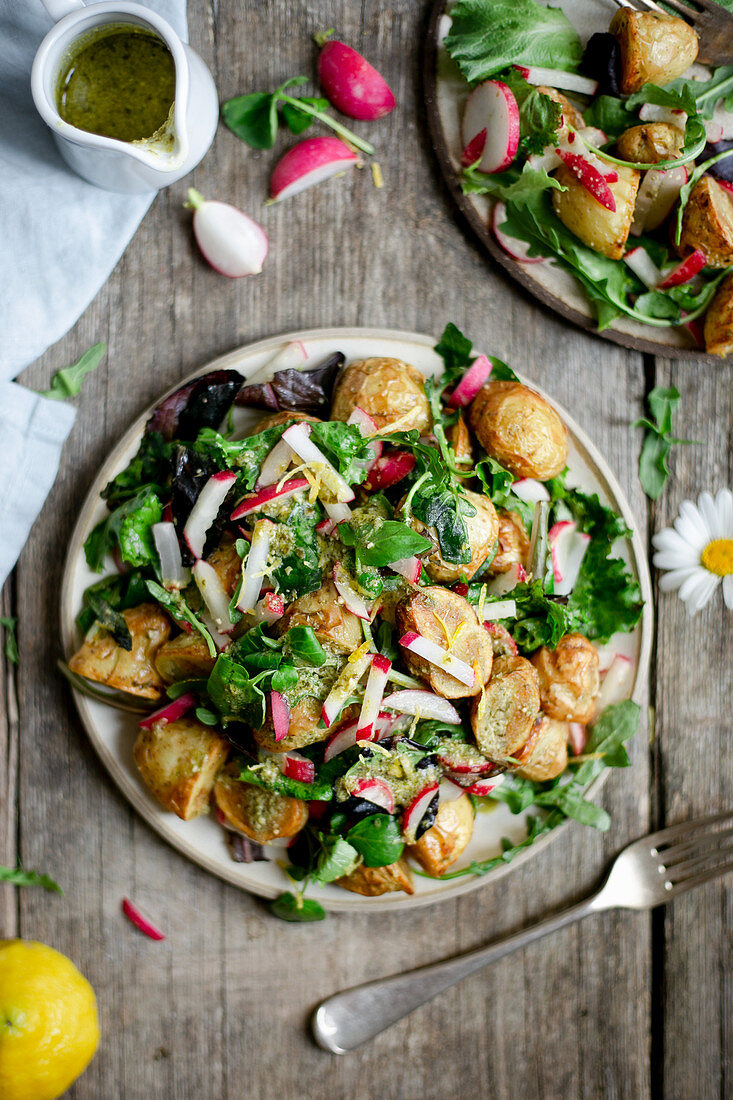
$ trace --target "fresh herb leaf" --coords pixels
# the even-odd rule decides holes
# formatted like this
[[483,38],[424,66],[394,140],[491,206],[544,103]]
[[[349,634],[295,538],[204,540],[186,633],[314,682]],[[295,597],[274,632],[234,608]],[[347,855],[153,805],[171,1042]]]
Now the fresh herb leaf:
[[429,540],[414,531],[404,523],[396,520],[383,520],[376,524],[355,529],[355,524],[351,528],[358,566],[383,567],[392,562],[431,550],[433,545]]
[[610,141],[614,141],[633,123],[625,102],[615,96],[601,95],[594,99],[590,105],[584,110],[583,115],[586,125],[594,127],[603,131]]
[[404,848],[404,843],[399,826],[395,818],[383,813],[377,813],[361,819],[346,833],[346,838],[350,844],[362,858],[365,867],[376,867],[387,866],[400,858]]
[[19,661],[19,654],[16,634],[17,618],[13,617],[0,617],[0,624],[4,629],[6,633],[4,652],[7,660],[14,665],[18,665]]
[[513,94],[519,108],[520,136],[518,154],[522,157],[535,153],[539,154],[549,145],[556,145],[562,120],[562,109],[561,104],[539,90],[536,86],[529,84],[517,69],[510,69],[501,75],[502,83],[506,84]]
[[144,434],[137,453],[125,469],[113,478],[102,491],[101,495],[112,509],[135,495],[145,486],[152,489],[162,497],[171,483],[171,458],[174,444],[165,441],[159,431],[151,431]]
[[649,498],[656,500],[661,495],[670,472],[667,466],[667,459],[673,445],[692,444],[696,441],[678,439],[671,434],[673,415],[680,401],[679,391],[674,387],[655,387],[650,393],[647,400],[651,419],[641,418],[635,421],[633,426],[646,428],[646,430],[639,461],[639,474],[642,487]]
[[543,168],[531,168],[526,162],[521,172],[517,172],[514,166],[505,172],[492,175],[481,172],[474,166],[464,169],[461,179],[461,188],[465,194],[485,194],[502,201],[512,201],[520,205],[528,199],[540,193],[553,189],[561,191],[567,190]]
[[61,400],[76,396],[80,391],[84,377],[98,367],[107,350],[106,343],[100,342],[90,347],[80,358],[77,362],[56,372],[52,379],[50,390],[42,391],[41,396],[52,399]]
[[108,631],[117,645],[129,653],[132,649],[132,638],[126,622],[122,614],[113,608],[109,602],[99,593],[88,590],[85,594],[85,606],[94,615],[94,620]]
[[351,873],[359,863],[359,855],[356,849],[346,840],[336,834],[327,835],[319,834],[321,841],[321,848],[313,877],[321,883],[329,883]]
[[82,608],[77,618],[79,628],[85,635],[97,617],[94,608],[97,599],[101,600],[117,612],[136,606],[145,601],[150,596],[145,582],[139,571],[133,570],[126,573],[111,575],[88,587],[82,598]]
[[0,865],[0,882],[6,882],[18,886],[39,886],[51,892],[63,894],[61,887],[47,874],[42,874],[36,871],[27,871],[19,867],[14,869]]
[[292,537],[292,544],[289,550],[281,556],[279,564],[271,568],[271,575],[279,592],[287,603],[299,597],[318,590],[322,583],[322,572],[319,546],[315,528],[319,520],[320,514],[318,510],[309,507],[306,502],[298,501],[293,506],[285,523]]
[[457,327],[454,323],[448,322],[440,339],[434,350],[444,361],[444,372],[440,380],[444,388],[457,381],[471,364],[472,342]]
[[194,451],[212,460],[219,469],[223,467],[239,471],[238,485],[249,490],[253,489],[264,458],[275,445],[288,425],[282,424],[267,429],[244,440],[235,441],[229,440],[220,433],[210,428],[204,428],[199,432],[194,445]]
[[325,919],[326,914],[324,909],[317,901],[304,897],[302,893],[294,894],[290,892],[285,892],[268,904],[271,912],[277,917],[288,922],[306,922],[319,921]]
[[333,796],[333,790],[331,782],[324,778],[323,769],[321,775],[317,776],[313,783],[307,783],[289,777],[279,773],[271,776],[263,776],[262,770],[256,766],[250,767],[244,766],[238,777],[242,782],[251,784],[287,797],[301,798],[310,801],[330,801]]
[[221,715],[225,724],[235,720],[242,721],[256,729],[264,725],[266,710],[266,702],[264,694],[260,687],[251,680],[245,668],[224,654],[220,654],[208,679],[207,690],[210,699]]
[[123,561],[137,567],[146,565],[157,560],[151,527],[162,518],[162,505],[157,495],[152,489],[144,487],[113,510],[109,516],[96,525],[84,543],[84,549],[87,563],[91,569],[97,572],[101,571],[106,554],[118,547]]
[[298,625],[290,628],[285,636],[284,641],[294,659],[302,661],[314,667],[320,667],[327,662],[327,654],[318,640],[312,627],[303,625]]
[[[309,128],[314,123],[314,116],[310,115],[288,103],[284,103],[281,112],[283,120],[293,135],[299,135]],[[303,96],[298,99],[300,104],[308,104],[322,111],[327,111],[331,104],[326,98]]]

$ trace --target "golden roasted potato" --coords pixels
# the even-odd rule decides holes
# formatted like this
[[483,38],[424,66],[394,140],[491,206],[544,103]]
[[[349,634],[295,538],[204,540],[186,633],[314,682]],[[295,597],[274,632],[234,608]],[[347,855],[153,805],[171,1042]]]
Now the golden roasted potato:
[[308,807],[304,800],[280,795],[239,781],[232,772],[225,770],[218,775],[213,790],[215,804],[225,819],[227,825],[262,845],[278,837],[292,837],[302,830],[308,820]]
[[467,846],[472,836],[474,824],[474,814],[473,807],[467,795],[461,795],[457,800],[440,803],[434,824],[422,836],[418,841],[408,847],[407,851],[431,875],[440,876],[458,859]]
[[716,268],[733,264],[733,198],[728,190],[722,187],[712,176],[705,174],[693,187],[683,213],[681,237],[678,249],[680,255],[684,257],[699,249],[703,252],[709,265]]
[[473,701],[471,709],[471,724],[479,750],[489,759],[499,763],[504,763],[513,758],[526,742],[540,709],[539,681],[537,671],[528,660],[520,656],[498,657],[494,662],[491,677],[483,693]]
[[225,535],[220,544],[209,556],[207,560],[218,576],[227,594],[231,597],[236,589],[242,570],[242,560],[236,551],[234,539],[229,535]]
[[336,885],[353,892],[370,897],[377,896],[390,892],[401,891],[411,895],[414,891],[412,884],[412,874],[408,865],[402,857],[396,862],[387,866],[371,868],[361,865],[348,875],[336,880]]
[[499,531],[499,548],[488,570],[490,574],[494,575],[508,572],[512,564],[519,563],[526,567],[530,542],[523,523],[518,513],[500,509],[498,513]]
[[199,632],[183,633],[164,643],[158,650],[155,657],[155,668],[164,682],[168,684],[187,679],[208,677],[216,661],[216,657],[211,657],[206,643]]
[[331,413],[331,420],[346,421],[356,407],[361,407],[375,422],[380,432],[416,430],[426,431],[431,427],[432,419],[424,388],[424,376],[417,368],[396,358],[374,357],[349,364],[337,379]]
[[475,516],[463,516],[467,528],[471,559],[469,563],[454,563],[445,561],[440,553],[437,533],[434,528],[427,526],[411,514],[405,520],[412,529],[430,539],[436,544],[436,548],[428,555],[422,558],[423,564],[430,579],[436,583],[450,584],[458,580],[464,575],[470,580],[493,550],[499,536],[499,523],[496,511],[489,498],[466,489],[465,498],[476,510]]
[[359,618],[346,608],[332,581],[328,580],[316,591],[301,597],[288,606],[284,615],[277,623],[277,634],[282,635],[293,626],[300,625],[312,627],[320,641],[331,645],[345,653],[352,653],[364,641]]
[[610,211],[599,202],[564,163],[555,171],[554,176],[566,190],[552,190],[552,201],[555,212],[565,226],[590,248],[613,259],[621,259],[634,215],[634,210],[640,175],[636,170],[618,165],[614,166],[618,174],[618,180],[607,184],[614,197],[616,208],[615,212]]
[[696,59],[698,51],[698,41],[696,31],[682,19],[658,11],[640,12],[624,7],[616,12],[608,29],[616,38],[619,44],[621,56],[621,74],[620,89],[623,95],[629,95],[640,90],[646,82],[663,86],[670,83],[683,74]]
[[288,736],[276,742],[270,713],[268,709],[265,725],[259,729],[253,731],[253,737],[260,746],[268,751],[280,753],[299,749],[326,739],[330,736],[332,730],[319,727],[322,709],[322,701],[311,696],[306,696],[291,709]]
[[228,755],[231,745],[221,734],[192,718],[184,717],[173,722],[159,721],[149,729],[141,729],[133,749],[133,756],[145,784],[162,805],[185,821],[195,818],[205,811],[217,775]]
[[489,621],[484,623],[484,628],[487,632],[491,640],[494,657],[507,656],[516,656],[518,653],[518,648],[516,643],[507,629],[499,623]]
[[540,695],[542,709],[549,717],[559,720],[586,723],[592,718],[595,708],[595,701],[599,688],[598,654],[593,644],[581,634],[571,633],[562,637],[554,650],[542,647],[532,656],[531,660],[539,675]]
[[396,609],[396,621],[400,636],[408,631],[414,631],[445,649],[469,665],[476,674],[474,686],[469,687],[446,672],[408,650],[403,650],[403,656],[411,672],[425,680],[436,693],[450,699],[465,698],[478,694],[488,679],[492,668],[493,654],[490,637],[479,623],[475,612],[467,600],[456,593],[438,586],[428,586],[415,591],[401,600]]
[[538,85],[536,91],[545,95],[554,101],[560,104],[562,108],[562,122],[559,136],[566,134],[569,126],[576,130],[584,129],[585,123],[582,114],[567,98],[564,94],[551,87]]
[[446,434],[454,452],[457,464],[463,468],[473,466],[473,449],[469,430],[462,412],[459,412],[456,423],[448,429]]
[[555,778],[566,769],[568,757],[567,749],[568,733],[568,723],[555,720],[544,714],[540,714],[533,726],[529,737],[523,748],[516,753],[515,757],[521,761],[521,767],[517,769],[517,774],[522,778],[540,782]]
[[116,644],[110,633],[96,624],[89,630],[81,647],[69,660],[69,669],[86,678],[143,698],[158,700],[162,696],[163,681],[154,663],[158,650],[168,639],[171,629],[170,619],[155,605],[146,603],[122,612],[132,638],[132,647],[129,652]]
[[469,406],[469,423],[485,450],[517,477],[527,477],[544,481],[559,474],[566,465],[568,447],[567,432],[558,414],[546,400],[534,391],[519,383],[511,381],[488,382],[480,391]]
[[316,423],[319,422],[317,418],[302,412],[287,410],[283,410],[274,413],[268,414],[255,426],[250,434],[258,434],[272,427],[278,426],[287,423],[291,421]]
[[654,122],[634,126],[624,132],[617,140],[617,151],[620,158],[637,163],[657,163],[661,161],[676,158],[680,153],[684,143],[684,130],[665,122]]
[[705,315],[704,331],[705,347],[708,353],[721,356],[726,356],[733,351],[733,273],[726,276],[721,282]]

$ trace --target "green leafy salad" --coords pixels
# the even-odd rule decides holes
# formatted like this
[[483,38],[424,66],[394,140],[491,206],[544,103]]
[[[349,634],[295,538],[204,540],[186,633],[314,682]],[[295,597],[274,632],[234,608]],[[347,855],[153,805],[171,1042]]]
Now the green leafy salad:
[[451,25],[442,45],[472,89],[462,115],[462,190],[467,194],[485,194],[493,201],[492,228],[499,245],[521,264],[547,261],[571,273],[581,285],[602,331],[624,316],[654,328],[680,327],[712,353],[727,354],[729,333],[716,332],[713,322],[733,293],[733,279],[723,282],[733,268],[733,82],[733,64],[710,71],[695,65],[698,37],[683,20],[658,12],[620,11],[585,44],[562,10],[529,0],[459,0],[450,10]]
[[[102,493],[108,510],[84,543],[88,565],[105,575],[86,590],[78,620],[85,639],[68,664],[76,674],[150,703],[132,751],[143,782],[163,806],[185,820],[213,811],[238,862],[278,858],[294,885],[272,905],[284,920],[320,919],[325,911],[304,886],[331,883],[367,896],[414,889],[414,874],[445,878],[488,873],[568,818],[606,830],[609,816],[586,797],[589,784],[607,767],[628,765],[626,747],[640,716],[631,694],[634,667],[618,639],[635,630],[642,612],[641,589],[617,550],[632,532],[595,494],[576,488],[567,467],[568,435],[556,410],[498,359],[475,354],[470,341],[451,323],[435,348],[444,369],[431,379],[406,362],[385,355],[347,363],[339,352],[317,366],[271,366],[270,381],[248,385],[236,371],[213,371],[166,398],[149,419],[138,452]],[[503,803],[513,815],[528,812],[526,837],[482,858],[470,858],[475,819]],[[261,409],[265,418],[243,439],[233,429],[235,406]]]

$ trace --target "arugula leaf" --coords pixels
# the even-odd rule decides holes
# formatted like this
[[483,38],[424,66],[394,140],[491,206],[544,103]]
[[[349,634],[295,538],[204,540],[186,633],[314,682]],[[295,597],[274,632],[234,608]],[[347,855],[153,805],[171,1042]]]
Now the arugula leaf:
[[634,421],[633,427],[645,427],[646,431],[639,460],[639,474],[642,487],[649,498],[656,500],[661,495],[670,472],[667,466],[666,461],[673,445],[686,444],[694,444],[696,441],[679,439],[671,435],[673,415],[680,401],[680,395],[676,387],[655,387],[649,394],[647,399],[651,419],[641,418]]
[[56,372],[51,381],[51,389],[41,392],[41,396],[57,400],[63,400],[78,395],[81,389],[83,378],[88,374],[97,369],[107,350],[106,343],[98,342],[88,349],[77,362]]
[[540,794],[534,799],[534,804],[544,807],[551,807],[561,811],[565,817],[571,818],[582,824],[595,828],[601,831],[607,831],[611,823],[610,815],[602,808],[587,800],[576,790],[572,782],[559,785],[553,789]]
[[507,364],[496,357],[491,357],[492,361],[492,366],[491,379],[494,381],[512,381],[519,382],[520,380],[515,372]]
[[160,521],[162,514],[162,505],[156,493],[150,488],[145,487],[114,509],[108,517],[97,524],[83,545],[88,566],[95,572],[100,572],[106,555],[117,545],[123,561],[135,566],[142,566],[157,560],[151,526]]
[[559,8],[546,8],[530,0],[460,0],[451,10],[452,27],[444,42],[445,48],[470,83],[483,80],[514,64],[533,65],[573,71],[578,67],[583,51],[578,34]]
[[39,886],[51,892],[63,894],[61,887],[47,874],[42,874],[36,871],[27,871],[19,867],[15,869],[0,865],[0,881],[19,886]]
[[218,468],[224,467],[240,471],[238,484],[249,490],[253,489],[263,461],[266,456],[279,440],[288,423],[284,423],[267,429],[244,440],[232,441],[211,428],[203,428],[199,432],[193,448],[197,453],[212,459]]
[[440,339],[434,350],[444,361],[444,372],[440,380],[444,388],[457,380],[471,364],[472,342],[457,327],[454,323],[448,322]]
[[590,736],[584,748],[583,755],[597,758],[584,761],[575,771],[575,781],[581,786],[586,786],[596,778],[605,767],[627,767],[630,763],[625,745],[635,734],[638,728],[641,713],[639,705],[631,700],[625,701],[607,706],[595,720],[591,728]]
[[154,581],[145,578],[144,582],[148,591],[170,614],[178,622],[187,622],[197,630],[202,636],[207,645],[210,657],[217,657],[217,652],[215,644],[210,633],[200,620],[192,612],[181,593],[177,591],[170,592]]
[[11,664],[19,665],[19,657],[17,639],[16,634],[17,618],[13,617],[0,617],[0,624],[6,632],[5,645],[4,650],[6,658]]
[[496,505],[498,498],[502,506],[514,480],[513,475],[491,456],[486,455],[475,464],[476,472],[487,494]]
[[359,855],[356,849],[346,840],[336,834],[327,835],[319,834],[321,842],[321,848],[313,876],[318,881],[322,883],[328,883],[351,873],[359,863]]
[[377,813],[361,819],[346,833],[346,838],[355,851],[361,856],[364,866],[369,867],[387,866],[400,858],[404,848],[404,843],[399,826],[395,818],[388,814]]
[[260,687],[251,680],[245,668],[224,654],[220,654],[207,680],[207,692],[212,702],[219,712],[225,724],[234,720],[242,721],[254,728],[259,728],[265,723],[266,703],[264,694]]
[[170,483],[171,473],[171,457],[175,445],[164,441],[163,437],[159,431],[150,431],[143,436],[137,453],[125,469],[113,478],[102,491],[101,495],[107,502],[109,507],[113,508],[135,495],[144,487],[150,487],[162,497]]
[[288,777],[280,773],[269,776],[263,776],[262,772],[256,765],[252,767],[243,766],[238,777],[243,782],[251,784],[287,797],[301,798],[307,801],[330,801],[333,796],[333,789],[331,783],[321,775],[317,776],[313,783],[308,783]]
[[325,919],[326,913],[322,906],[313,899],[305,898],[302,893],[284,892],[268,904],[272,914],[283,920],[290,922],[306,922],[319,921]]

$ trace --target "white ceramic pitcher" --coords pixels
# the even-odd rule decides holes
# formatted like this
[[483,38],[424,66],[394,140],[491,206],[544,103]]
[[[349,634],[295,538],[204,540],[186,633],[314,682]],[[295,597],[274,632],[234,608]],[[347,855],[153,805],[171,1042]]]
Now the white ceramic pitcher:
[[[62,156],[79,175],[102,188],[120,192],[146,192],[163,188],[187,175],[202,158],[212,143],[218,121],[218,97],[211,74],[199,56],[183,42],[166,20],[139,3],[114,0],[87,4],[80,0],[43,0],[44,6],[57,22],[41,43],[32,67],[31,86],[36,107],[53,134]],[[134,25],[149,29],[164,41],[173,57],[175,68],[175,95],[172,116],[172,131],[167,140],[126,142],[84,131],[65,122],[58,113],[56,93],[58,77],[73,44],[96,27],[109,23]]]

